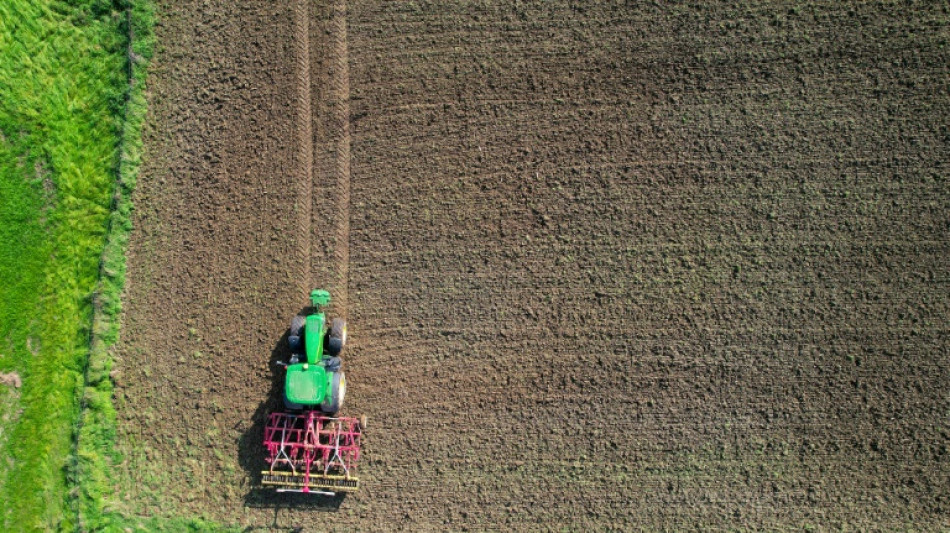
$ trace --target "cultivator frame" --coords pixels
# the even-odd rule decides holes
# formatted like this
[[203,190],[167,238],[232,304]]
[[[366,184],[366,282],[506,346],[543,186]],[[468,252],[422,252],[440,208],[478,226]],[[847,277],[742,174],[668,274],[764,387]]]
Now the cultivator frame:
[[278,492],[301,492],[333,495],[339,492],[356,492],[360,486],[357,472],[362,434],[364,423],[361,419],[344,417],[331,417],[317,411],[310,411],[299,414],[283,413],[270,413],[264,433],[264,443],[269,469],[262,472],[262,484],[266,486],[276,486]]

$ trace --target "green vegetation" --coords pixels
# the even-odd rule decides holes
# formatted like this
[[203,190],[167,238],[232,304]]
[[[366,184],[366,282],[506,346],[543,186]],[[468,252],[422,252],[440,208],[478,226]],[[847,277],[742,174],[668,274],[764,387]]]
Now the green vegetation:
[[[67,473],[74,441],[88,351],[95,290],[113,201],[117,155],[128,93],[127,6],[117,1],[8,0],[0,4],[0,307],[0,371],[19,373],[23,385],[18,391],[2,384],[0,403],[0,499],[4,504],[0,520],[0,530],[76,530],[76,514],[71,512],[67,487]],[[102,270],[114,268],[107,260]]]
[[141,158],[141,129],[145,119],[146,103],[144,92],[146,79],[146,65],[151,56],[153,45],[152,29],[154,15],[148,1],[134,1],[128,12],[128,33],[130,37],[128,98],[120,144],[118,175],[114,197],[115,204],[109,222],[110,231],[103,251],[99,283],[95,293],[95,310],[85,388],[82,399],[83,409],[80,422],[74,478],[79,491],[76,503],[81,527],[85,530],[105,529],[116,526],[123,520],[108,509],[105,500],[111,486],[110,465],[118,461],[114,448],[116,419],[112,399],[113,386],[109,375],[112,364],[110,349],[118,339],[122,289],[125,281],[125,252],[131,225],[131,193],[134,188]]

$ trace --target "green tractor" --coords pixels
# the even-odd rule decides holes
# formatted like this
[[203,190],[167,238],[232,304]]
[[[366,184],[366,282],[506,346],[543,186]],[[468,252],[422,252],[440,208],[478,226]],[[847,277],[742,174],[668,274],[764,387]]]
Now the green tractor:
[[269,415],[265,426],[263,444],[267,469],[261,472],[261,485],[275,487],[278,492],[297,492],[329,495],[358,491],[360,482],[357,469],[361,453],[362,436],[366,426],[366,416],[354,417],[337,416],[345,396],[346,384],[339,357],[347,339],[345,321],[338,318],[329,323],[322,309],[330,303],[330,294],[324,290],[313,290],[310,295],[312,305],[304,314],[293,317],[288,337],[291,354],[289,362],[278,363],[286,367],[284,394],[285,412],[274,412]]
[[289,410],[306,411],[318,410],[329,415],[335,414],[342,407],[346,390],[345,376],[341,369],[340,355],[346,343],[346,322],[340,318],[335,318],[329,324],[323,308],[330,303],[330,294],[327,290],[314,289],[310,295],[312,305],[307,314],[295,316],[291,323],[288,340],[291,351],[290,361],[286,365],[284,403]]

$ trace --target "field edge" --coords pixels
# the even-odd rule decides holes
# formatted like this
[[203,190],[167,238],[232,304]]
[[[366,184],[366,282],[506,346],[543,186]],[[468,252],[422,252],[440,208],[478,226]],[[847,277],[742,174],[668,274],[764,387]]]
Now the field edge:
[[112,356],[111,350],[118,339],[121,309],[121,295],[125,284],[126,264],[126,248],[131,230],[132,194],[135,187],[141,161],[142,146],[141,133],[147,111],[147,102],[145,94],[147,73],[154,46],[153,30],[155,13],[151,0],[129,0],[126,7],[128,85],[124,120],[120,134],[115,187],[105,245],[100,259],[99,280],[93,296],[93,318],[89,344],[89,355],[85,369],[74,455],[70,473],[74,508],[80,530],[102,530],[117,526],[122,519],[109,508],[107,501],[112,487],[110,466],[119,459],[114,449],[116,426],[115,410],[113,405]]

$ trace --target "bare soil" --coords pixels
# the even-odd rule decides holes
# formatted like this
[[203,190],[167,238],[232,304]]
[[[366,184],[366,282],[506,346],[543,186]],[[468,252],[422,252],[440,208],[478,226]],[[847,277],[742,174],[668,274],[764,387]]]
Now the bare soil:
[[4,373],[0,372],[0,385],[7,386],[18,389],[22,386],[22,380],[18,373],[14,372]]
[[[211,2],[161,2],[160,44],[151,75],[146,167],[140,182],[118,366],[121,465],[118,506],[131,513],[200,515],[247,526],[342,531],[732,529],[941,529],[950,518],[950,327],[950,190],[948,6],[931,2],[898,8],[870,3],[657,6],[651,3],[475,2],[435,5],[428,2]],[[347,413],[370,416],[361,493],[341,499],[288,498],[257,489],[262,418],[277,406],[287,324],[315,286],[329,286],[349,324]]]

